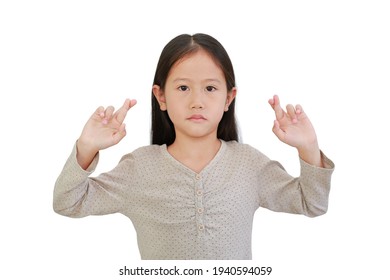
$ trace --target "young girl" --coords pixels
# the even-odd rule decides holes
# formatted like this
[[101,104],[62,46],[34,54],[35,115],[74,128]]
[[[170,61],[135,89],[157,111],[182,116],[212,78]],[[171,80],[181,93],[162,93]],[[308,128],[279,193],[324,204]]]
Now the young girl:
[[120,213],[130,218],[136,230],[141,259],[251,259],[251,238],[253,217],[257,208],[263,207],[276,211],[306,215],[312,217],[324,214],[327,210],[331,176],[334,166],[319,149],[315,132],[309,120],[301,106],[288,105],[285,112],[281,107],[278,97],[274,96],[269,102],[276,115],[273,131],[281,141],[298,149],[302,173],[299,178],[290,177],[279,163],[272,161],[251,146],[239,143],[234,112],[236,92],[233,68],[227,53],[220,43],[210,36],[203,34],[177,36],[163,50],[157,67],[152,90],[152,145],[140,148],[124,156],[113,170],[95,177],[89,177],[98,163],[98,151],[117,144],[126,134],[124,120],[129,109],[136,104],[136,100],[126,100],[121,108],[115,112],[113,107],[99,107],[87,122],[55,185],[54,196],[54,210],[59,214],[74,217]]

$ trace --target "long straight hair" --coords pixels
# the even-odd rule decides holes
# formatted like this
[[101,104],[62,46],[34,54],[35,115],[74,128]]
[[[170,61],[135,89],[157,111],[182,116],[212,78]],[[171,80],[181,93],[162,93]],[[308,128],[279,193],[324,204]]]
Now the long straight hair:
[[[214,38],[205,34],[198,33],[193,35],[183,34],[176,37],[169,42],[164,48],[160,56],[154,78],[153,85],[157,85],[163,90],[165,90],[165,86],[168,75],[173,65],[184,56],[192,54],[202,49],[210,55],[221,69],[225,77],[228,93],[235,87],[235,77],[233,67],[230,59],[224,47]],[[167,111],[162,111],[157,100],[152,91],[152,101],[151,144],[155,144],[160,145],[165,144],[168,146],[174,142],[176,136],[174,126],[168,115]],[[223,116],[218,126],[217,133],[217,137],[225,141],[238,141],[237,123],[235,117],[235,98],[230,105],[228,111],[224,112]]]

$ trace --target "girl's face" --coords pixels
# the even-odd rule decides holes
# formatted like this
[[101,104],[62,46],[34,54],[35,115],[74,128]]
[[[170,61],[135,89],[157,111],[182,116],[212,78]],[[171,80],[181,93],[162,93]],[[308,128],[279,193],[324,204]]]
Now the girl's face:
[[208,53],[203,50],[200,50],[195,53],[185,57],[177,62],[171,69],[166,82],[165,89],[161,89],[158,85],[153,85],[153,92],[159,102],[161,111],[167,110],[169,116],[175,127],[176,137],[181,137],[183,136],[192,138],[217,137],[217,129],[224,112],[227,111],[236,94],[236,90],[234,87],[229,93],[227,90],[225,77],[221,69],[213,60]]

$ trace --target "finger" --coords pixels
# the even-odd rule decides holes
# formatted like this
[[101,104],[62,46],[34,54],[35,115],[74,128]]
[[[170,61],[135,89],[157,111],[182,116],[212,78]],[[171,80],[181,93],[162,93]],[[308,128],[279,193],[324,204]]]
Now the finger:
[[109,120],[110,119],[111,119],[115,109],[113,106],[108,106],[105,111],[105,119]]
[[299,104],[297,104],[295,108],[296,114],[298,115],[302,113],[303,113],[303,109],[301,105]]
[[134,100],[126,99],[124,103],[120,109],[115,113],[115,116],[118,122],[121,123],[123,122],[127,114],[128,110],[134,106],[137,103],[136,100]]
[[114,112],[114,107],[112,106],[108,106],[101,114],[100,112],[100,116],[103,118],[102,123],[104,124],[108,124],[108,123],[112,116],[113,110]]
[[120,109],[116,112],[114,116],[119,123],[122,123],[124,120],[130,107],[130,105],[131,101],[128,99],[126,99],[124,103]]
[[270,99],[268,101],[272,108],[274,108],[275,104],[275,103],[278,99],[278,97],[279,96],[275,95]]
[[100,117],[101,118],[105,117],[104,116],[104,108],[105,107],[101,106],[99,107],[98,107],[94,113],[94,115],[96,115]]
[[293,123],[296,123],[297,122],[297,118],[295,109],[293,105],[289,104],[286,106],[287,112]]
[[131,108],[137,104],[137,100],[133,99],[131,100],[130,101],[130,108]]
[[280,103],[279,97],[276,95],[274,95],[272,100],[271,98],[269,101],[269,102],[275,112],[276,118],[278,120],[282,119],[285,114],[284,110],[281,108]]
[[270,99],[269,98],[268,102],[271,106],[273,109],[274,103],[274,97]]

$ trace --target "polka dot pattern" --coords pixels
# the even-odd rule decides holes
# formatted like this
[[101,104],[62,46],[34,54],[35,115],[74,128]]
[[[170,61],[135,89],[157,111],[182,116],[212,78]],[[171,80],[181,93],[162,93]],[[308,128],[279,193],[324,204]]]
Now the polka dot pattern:
[[327,209],[331,175],[335,165],[322,154],[323,161],[326,168],[318,168],[301,161],[301,176],[297,178],[290,177],[279,163],[272,161],[260,152],[248,145],[222,141],[221,148],[215,157],[200,173],[196,173],[179,162],[169,154],[165,145],[159,146],[153,145],[140,148],[129,154],[125,155],[113,170],[95,177],[90,177],[98,161],[98,155],[86,172],[77,164],[75,147],[57,181],[54,192],[54,208],[57,213],[72,217],[121,213],[131,220],[136,230],[139,248],[142,259],[251,259],[251,240],[253,215],[260,206],[276,211],[314,216],[324,214]]

